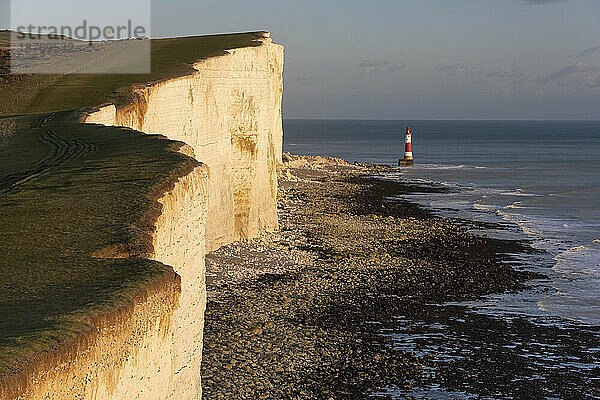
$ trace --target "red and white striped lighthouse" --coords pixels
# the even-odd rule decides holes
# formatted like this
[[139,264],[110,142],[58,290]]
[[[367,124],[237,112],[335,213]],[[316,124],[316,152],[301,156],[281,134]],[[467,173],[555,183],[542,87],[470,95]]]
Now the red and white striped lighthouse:
[[412,141],[411,139],[412,135],[411,132],[410,127],[407,127],[405,135],[405,147],[404,158],[399,160],[399,166],[410,166],[414,165],[413,155],[412,150],[412,144],[411,146]]

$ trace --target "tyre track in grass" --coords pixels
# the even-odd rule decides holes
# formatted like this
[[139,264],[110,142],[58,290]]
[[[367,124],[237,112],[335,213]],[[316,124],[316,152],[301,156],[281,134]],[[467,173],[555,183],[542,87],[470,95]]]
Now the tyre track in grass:
[[0,192],[5,192],[17,189],[24,184],[38,177],[43,175],[53,168],[59,167],[67,163],[94,151],[96,147],[80,139],[63,137],[54,130],[46,127],[48,123],[55,116],[55,112],[42,117],[33,128],[41,128],[41,133],[39,137],[41,141],[49,145],[49,150],[46,156],[34,164],[27,168],[13,173],[0,176]]

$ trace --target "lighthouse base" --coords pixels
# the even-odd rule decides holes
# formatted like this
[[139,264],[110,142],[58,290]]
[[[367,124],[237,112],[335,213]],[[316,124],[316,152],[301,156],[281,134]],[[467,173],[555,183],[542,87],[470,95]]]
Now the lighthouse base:
[[398,163],[398,166],[414,166],[414,160],[412,159],[400,159]]

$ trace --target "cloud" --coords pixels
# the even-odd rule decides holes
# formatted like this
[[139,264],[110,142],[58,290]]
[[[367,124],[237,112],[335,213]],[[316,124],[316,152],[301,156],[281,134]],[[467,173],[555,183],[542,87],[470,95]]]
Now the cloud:
[[405,68],[408,66],[405,64],[393,64],[388,68],[388,72],[394,72]]
[[574,55],[574,57],[576,57],[581,58],[597,52],[600,51],[600,45],[586,49],[579,53]]
[[406,67],[406,64],[399,64],[393,63],[388,60],[381,59],[379,60],[365,60],[358,65],[362,73],[370,74],[384,70],[388,72],[393,72],[397,71]]
[[529,82],[535,80],[534,76],[518,71],[514,69],[510,71],[494,69],[484,69],[470,65],[452,64],[454,65],[439,65],[435,67],[435,71],[444,72],[451,76],[462,76],[471,77],[474,82],[480,81],[486,79],[509,80],[516,84]]
[[379,71],[383,68],[388,66],[392,63],[388,60],[365,60],[358,65],[362,72],[368,74]]
[[296,80],[300,86],[305,87],[309,86],[312,84],[313,80],[312,78],[304,76],[300,77],[297,77]]
[[567,0],[525,0],[526,4],[533,5],[543,5],[556,3],[569,1]]
[[600,68],[598,67],[578,63],[576,64],[571,64],[553,72],[542,81],[546,84],[554,82],[561,86],[575,86],[595,88],[600,87]]
[[435,68],[436,71],[445,72],[452,76],[476,76],[480,70],[472,66],[461,65],[457,64],[451,65],[437,65]]
[[499,88],[501,89],[496,89],[492,91],[493,94],[505,96],[510,96],[513,94],[513,90],[508,88]]
[[[538,85],[546,85],[552,83],[562,86],[571,86],[595,88],[600,87],[600,67],[579,63],[568,65],[551,73],[545,77],[541,77],[521,72],[513,68],[512,70],[484,69],[475,66],[458,64],[450,65],[439,65],[435,67],[436,71],[444,72],[451,76],[464,77],[471,78],[474,83],[486,80],[492,80],[501,84],[505,84],[509,82],[513,84],[534,83]],[[505,89],[498,89],[494,94],[509,94]]]

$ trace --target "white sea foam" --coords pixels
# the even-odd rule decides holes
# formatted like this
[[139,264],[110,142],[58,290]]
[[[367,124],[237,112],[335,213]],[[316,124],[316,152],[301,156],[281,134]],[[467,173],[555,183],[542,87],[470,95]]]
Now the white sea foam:
[[[512,188],[505,186],[487,187],[468,182],[467,179],[479,182],[477,177],[467,170],[476,168],[464,165],[444,166],[429,164],[424,169],[437,168],[441,176],[448,179],[435,181],[435,171],[427,172],[416,169],[405,173],[402,179],[411,178],[410,182],[417,184],[431,184],[455,189],[450,195],[428,193],[403,196],[438,211],[441,215],[494,222],[505,221],[516,228],[515,230],[499,230],[494,233],[504,238],[529,237],[534,248],[547,251],[548,255],[524,255],[521,261],[535,271],[541,265],[553,266],[549,273],[544,267],[539,271],[549,275],[550,280],[545,280],[544,287],[551,287],[550,294],[539,288],[527,293],[491,296],[489,301],[474,303],[473,307],[501,313],[523,312],[533,315],[557,316],[592,324],[600,324],[600,268],[596,260],[600,260],[600,239],[591,239],[593,246],[581,244],[582,240],[598,229],[597,223],[586,219],[581,221],[572,216],[570,207],[580,207],[564,199],[564,193],[557,193],[556,188],[530,185],[525,188]],[[452,181],[454,176],[459,183]]]
[[553,258],[557,261],[553,269],[558,272],[563,273],[568,273],[571,277],[588,276],[600,277],[600,240],[596,239],[590,244],[577,246],[563,252]]
[[464,169],[468,170],[477,169],[486,169],[489,168],[485,166],[461,164],[457,165],[447,164],[431,164],[423,163],[425,164],[416,163],[415,166],[417,169],[436,170],[455,170]]
[[[472,203],[473,209],[480,212],[495,213],[505,221],[515,225],[533,241],[531,246],[555,254],[553,272],[551,279],[553,290],[551,295],[546,295],[536,302],[539,310],[548,314],[589,324],[600,324],[600,285],[600,239],[594,240],[592,244],[575,246],[563,251],[559,250],[567,247],[567,237],[575,236],[582,230],[593,230],[594,226],[562,218],[537,215],[521,199],[505,206],[501,205],[502,198],[496,195],[509,196],[535,197],[520,191],[501,191],[503,192],[482,195],[479,200]],[[500,302],[495,304],[497,308],[510,310],[514,306]],[[464,198],[456,203],[464,208]]]
[[474,209],[481,211],[486,211],[490,212],[494,211],[496,207],[492,206],[488,204],[484,204],[476,202],[473,204]]
[[524,193],[521,189],[517,189],[513,191],[503,192],[499,193],[506,196],[515,196],[534,197],[541,197],[544,195],[532,193]]
[[534,230],[529,222],[523,215],[519,214],[512,213],[506,212],[503,209],[499,209],[495,212],[506,221],[514,224],[518,225],[525,234],[532,238],[539,238],[538,233]]
[[511,212],[521,207],[512,207],[514,204],[495,211],[506,220],[519,226],[528,236],[534,240],[533,247],[554,253],[554,265],[552,269],[555,273],[551,277],[554,291],[538,302],[538,308],[550,314],[577,321],[596,325],[600,324],[600,287],[598,283],[600,279],[600,239],[596,239],[590,244],[573,246],[563,251],[559,250],[567,246],[566,238],[570,232],[578,232],[583,229],[592,229],[594,227],[572,221],[566,221],[561,218],[542,217],[529,214]]
[[559,315],[565,318],[596,325],[600,325],[600,287],[597,283],[600,279],[600,240],[596,239],[591,244],[577,246],[563,252],[554,257],[556,263],[552,269],[557,273],[553,285],[555,292],[547,296],[537,303],[540,309],[552,314]]
[[506,209],[516,209],[523,208],[523,202],[521,201],[517,201],[509,205],[504,207]]

